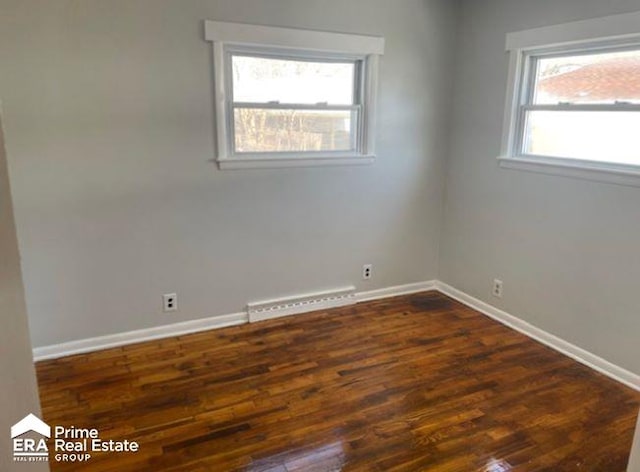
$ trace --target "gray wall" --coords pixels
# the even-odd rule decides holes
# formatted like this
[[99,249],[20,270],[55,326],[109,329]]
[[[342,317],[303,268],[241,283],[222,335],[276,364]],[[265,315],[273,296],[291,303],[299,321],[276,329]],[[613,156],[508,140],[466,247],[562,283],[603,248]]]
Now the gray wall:
[[[504,49],[506,32],[638,10],[639,0],[537,0],[472,0],[462,4],[454,99],[451,154],[449,159],[443,230],[440,279],[478,298],[500,307],[533,324],[636,373],[640,373],[638,282],[640,278],[640,189],[498,168],[496,160],[500,150],[508,59]],[[504,280],[504,298],[500,300],[490,295],[493,278]]]
[[9,434],[10,427],[29,413],[39,414],[40,410],[29,333],[23,285],[20,266],[20,258],[15,228],[2,127],[0,121],[0,300],[2,327],[0,331],[0,379],[2,379],[0,403],[0,471],[11,471],[48,470],[46,463],[30,464],[12,462],[12,443]]
[[[8,150],[33,342],[37,346],[240,311],[248,301],[355,284],[361,291],[436,278],[448,126],[452,57],[457,2],[446,0],[268,0],[55,0],[0,0],[0,96],[4,100]],[[378,159],[374,166],[218,172],[212,162],[214,133],[210,44],[203,41],[202,20],[213,19],[385,36],[387,54],[382,58],[379,107]],[[161,313],[161,293],[178,292],[180,312],[169,315]],[[374,263],[374,279],[363,284],[360,273],[363,263]]]

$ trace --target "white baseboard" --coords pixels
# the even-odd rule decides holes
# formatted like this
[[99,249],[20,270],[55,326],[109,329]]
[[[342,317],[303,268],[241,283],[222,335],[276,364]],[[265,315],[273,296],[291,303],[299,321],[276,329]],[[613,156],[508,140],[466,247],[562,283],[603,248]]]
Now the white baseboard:
[[424,291],[435,290],[437,283],[434,279],[430,281],[427,281],[407,284],[368,291],[358,292],[356,295],[357,303],[408,294],[416,293]]
[[[350,305],[354,300],[358,303],[431,290],[436,290],[531,338],[536,340],[569,357],[633,389],[640,391],[640,376],[589,352],[510,314],[440,281],[432,280],[355,293],[346,299]],[[35,361],[58,358],[70,355],[85,353],[135,343],[242,324],[249,321],[248,311],[183,322],[109,335],[67,342],[55,345],[33,348],[33,356]],[[329,307],[317,306],[313,309],[324,309]]]
[[[49,346],[37,347],[33,349],[34,361],[40,361],[100,350],[130,344],[214,329],[237,325],[249,322],[249,315],[247,311],[242,312],[183,322],[103,336],[71,341]],[[428,281],[397,286],[352,294],[348,299],[348,304],[429,290],[434,290],[436,281]],[[329,307],[315,305],[314,310],[324,309]],[[301,313],[306,311],[298,309],[297,313]]]
[[72,341],[54,345],[34,348],[33,353],[34,361],[38,361],[58,358],[75,354],[79,354],[146,341],[187,334],[219,328],[242,324],[248,322],[248,317],[246,312],[218,316],[170,324],[149,328],[102,336]]
[[445,283],[438,281],[435,288],[442,293],[527,336],[589,367],[635,390],[640,391],[640,376],[608,361],[525,321],[461,291]]

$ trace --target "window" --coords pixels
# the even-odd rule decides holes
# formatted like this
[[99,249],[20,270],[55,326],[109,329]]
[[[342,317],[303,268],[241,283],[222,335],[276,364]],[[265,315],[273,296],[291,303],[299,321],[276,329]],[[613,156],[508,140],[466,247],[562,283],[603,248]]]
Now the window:
[[232,117],[233,154],[332,152],[337,151],[356,152],[361,106],[359,87],[355,78],[359,76],[361,61],[320,61],[307,59],[272,56],[257,56],[239,52],[229,52],[232,70],[232,98],[229,102],[229,113]]
[[531,65],[530,87],[525,104],[521,106],[522,127],[519,131],[522,155],[556,157],[640,166],[640,147],[636,133],[640,128],[640,48],[628,51],[610,51],[577,55],[535,56],[530,57]]
[[[633,24],[640,20],[640,12],[514,33],[507,36],[507,48],[511,54],[510,80],[501,163],[503,167],[546,172],[618,183],[640,185],[640,148],[636,135],[640,125],[640,36]],[[605,32],[607,36],[591,37],[592,31]]]
[[371,37],[206,21],[206,38],[214,42],[214,78],[216,95],[217,157],[220,168],[271,167],[371,163],[374,157],[375,97],[377,57],[383,51],[383,39]]

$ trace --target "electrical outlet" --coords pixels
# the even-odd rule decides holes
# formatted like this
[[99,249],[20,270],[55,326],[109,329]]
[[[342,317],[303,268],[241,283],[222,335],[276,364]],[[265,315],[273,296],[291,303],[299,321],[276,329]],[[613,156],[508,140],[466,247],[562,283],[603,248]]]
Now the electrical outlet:
[[371,264],[364,264],[362,268],[362,276],[363,280],[367,280],[372,278],[373,273],[373,265]]
[[177,303],[177,294],[175,293],[171,293],[169,294],[164,294],[163,297],[163,310],[164,312],[168,312],[177,311],[178,308]]
[[495,297],[502,298],[503,292],[503,281],[498,279],[494,279],[492,293]]

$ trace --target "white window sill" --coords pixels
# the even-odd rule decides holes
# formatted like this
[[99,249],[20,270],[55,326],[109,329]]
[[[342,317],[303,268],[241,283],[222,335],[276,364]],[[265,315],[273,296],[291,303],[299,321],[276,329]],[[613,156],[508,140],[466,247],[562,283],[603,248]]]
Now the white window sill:
[[330,156],[296,157],[253,157],[249,158],[245,157],[238,157],[218,159],[218,165],[221,170],[246,169],[283,168],[292,167],[308,167],[331,166],[346,166],[369,165],[374,163],[375,159],[375,155],[352,156],[338,156],[332,155]]
[[601,164],[597,163],[587,163],[584,161],[575,161],[567,159],[557,159],[522,157],[498,156],[499,166],[503,168],[574,178],[614,184],[620,185],[640,187],[640,167],[636,169],[631,167]]

